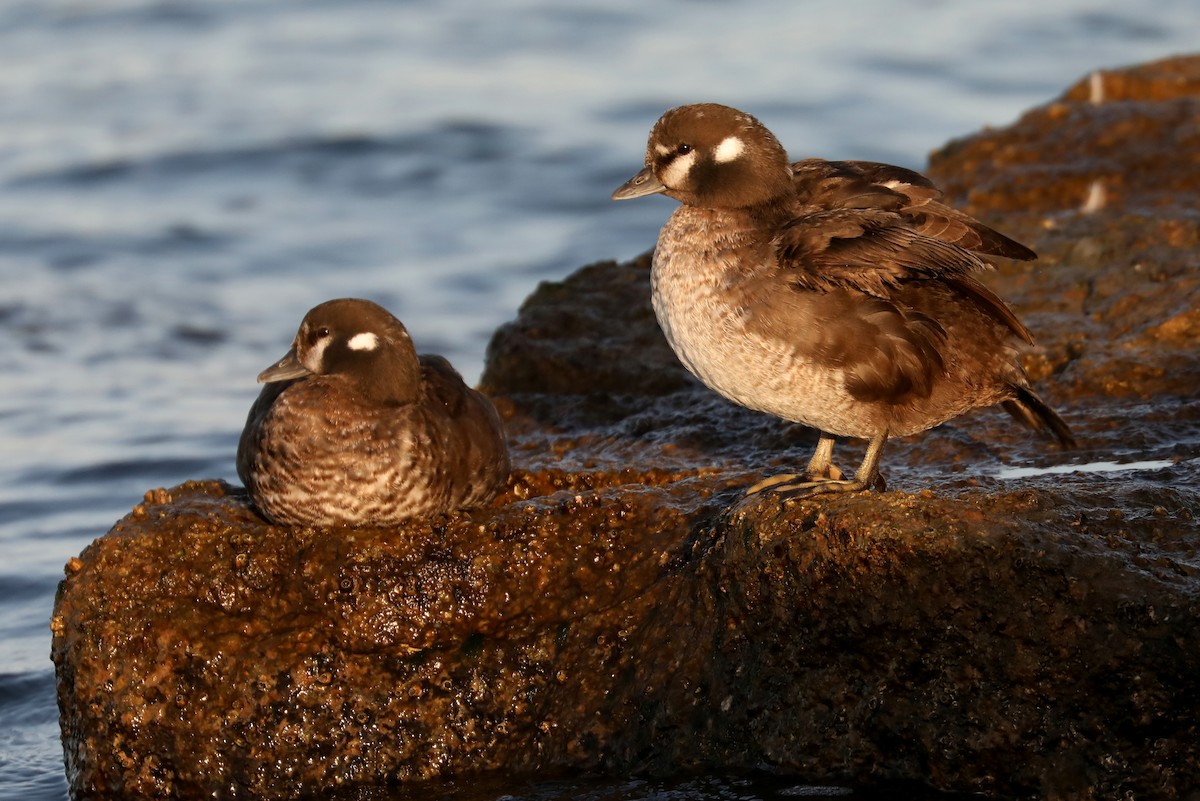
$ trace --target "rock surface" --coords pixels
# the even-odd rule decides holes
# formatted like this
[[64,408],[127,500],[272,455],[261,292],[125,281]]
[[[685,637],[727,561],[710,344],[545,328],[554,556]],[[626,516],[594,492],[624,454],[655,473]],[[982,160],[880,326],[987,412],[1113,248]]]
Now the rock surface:
[[[1084,448],[1064,457],[993,411],[980,412],[889,447],[882,463],[893,491],[784,503],[774,497],[741,498],[748,482],[807,460],[815,434],[729,405],[694,383],[670,354],[649,312],[646,260],[595,265],[537,291],[492,341],[484,384],[507,418],[517,471],[493,508],[390,528],[325,531],[271,527],[255,515],[240,490],[212,481],[159,490],[69,564],[55,609],[53,650],[69,783],[75,798],[301,797],[492,773],[733,770],[767,765],[810,781],[868,787],[903,780],[1002,798],[1193,798],[1200,779],[1200,436],[1200,159],[1200,57],[1104,73],[1102,103],[1090,78],[1006,129],[987,131],[934,153],[930,173],[956,200],[1041,253],[1038,263],[1004,265],[988,278],[1040,339],[1028,362],[1040,394],[1066,414]],[[1148,463],[1145,470],[1041,472],[1065,463]],[[854,465],[862,450],[847,444],[837,455]]]

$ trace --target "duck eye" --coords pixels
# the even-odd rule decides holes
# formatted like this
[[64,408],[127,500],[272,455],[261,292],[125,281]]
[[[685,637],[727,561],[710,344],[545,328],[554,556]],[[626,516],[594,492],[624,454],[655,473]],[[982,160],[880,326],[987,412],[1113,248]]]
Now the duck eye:
[[677,155],[685,155],[692,152],[693,148],[690,144],[684,143],[677,146],[676,151]]
[[310,331],[308,337],[310,343],[315,343],[330,336],[330,329],[327,327],[322,326],[322,327],[317,328]]

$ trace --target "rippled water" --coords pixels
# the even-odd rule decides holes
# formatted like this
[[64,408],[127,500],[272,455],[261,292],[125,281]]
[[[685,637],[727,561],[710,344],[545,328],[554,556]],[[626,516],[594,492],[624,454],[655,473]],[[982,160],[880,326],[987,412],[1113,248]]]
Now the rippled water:
[[[422,349],[443,352],[472,380],[479,375],[486,339],[541,279],[560,277],[590,260],[631,257],[651,246],[671,201],[612,204],[608,192],[639,167],[647,129],[666,106],[701,100],[724,101],[756,113],[800,156],[872,158],[920,168],[929,149],[988,124],[1004,124],[1096,67],[1123,65],[1195,49],[1200,7],[1194,0],[1164,0],[1142,8],[1114,0],[956,4],[945,2],[642,2],[638,0],[377,2],[74,0],[0,1],[0,355],[0,644],[0,797],[40,800],[65,797],[47,623],[62,565],[154,487],[208,475],[234,478],[233,453],[258,371],[283,353],[304,311],[330,296],[368,296],[397,312]],[[707,799],[760,796],[717,777],[672,789],[603,797]],[[602,797],[569,785],[553,797]]]

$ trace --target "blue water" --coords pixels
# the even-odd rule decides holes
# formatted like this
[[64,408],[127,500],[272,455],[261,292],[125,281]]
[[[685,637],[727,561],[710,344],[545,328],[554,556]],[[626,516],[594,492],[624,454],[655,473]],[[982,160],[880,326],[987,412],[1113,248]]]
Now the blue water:
[[[933,0],[688,2],[677,0],[322,2],[294,0],[5,0],[0,12],[0,559],[0,797],[40,801],[65,797],[47,624],[62,565],[153,488],[197,477],[235,477],[232,453],[260,370],[284,352],[304,311],[324,299],[348,295],[372,297],[398,313],[422,349],[446,354],[470,380],[479,377],[487,337],[537,284],[597,259],[630,257],[648,248],[673,204],[664,199],[612,204],[608,192],[640,166],[647,130],[666,106],[704,100],[731,103],[761,116],[795,155],[878,159],[920,168],[929,150],[986,125],[1004,125],[1093,69],[1158,58],[1196,48],[1200,4],[1190,0],[1135,4],[1113,0],[955,4]],[[718,799],[732,784],[716,777],[670,790],[670,798]]]

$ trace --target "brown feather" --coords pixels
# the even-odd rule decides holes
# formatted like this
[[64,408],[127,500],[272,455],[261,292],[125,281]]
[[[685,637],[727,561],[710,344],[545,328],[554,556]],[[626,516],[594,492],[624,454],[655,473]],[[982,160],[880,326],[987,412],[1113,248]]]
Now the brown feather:
[[1037,259],[1032,250],[987,226],[969,215],[944,204],[942,192],[926,177],[909,169],[875,162],[857,161],[826,161],[819,159],[806,159],[791,164],[793,180],[798,196],[807,204],[821,208],[870,208],[894,211],[902,215],[914,229],[926,235],[959,246],[976,253],[1025,260]]

